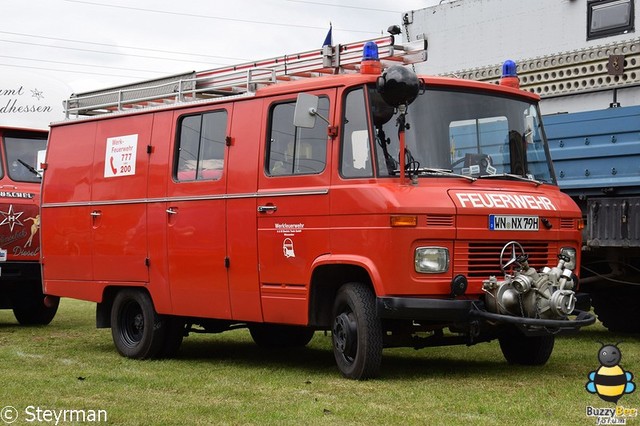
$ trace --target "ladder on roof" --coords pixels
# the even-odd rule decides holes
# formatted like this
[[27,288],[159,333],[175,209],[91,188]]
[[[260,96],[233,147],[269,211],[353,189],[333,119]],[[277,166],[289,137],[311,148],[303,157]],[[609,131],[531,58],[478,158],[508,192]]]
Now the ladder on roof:
[[375,39],[333,46],[328,45],[320,49],[198,72],[192,72],[89,92],[73,94],[64,103],[66,119],[72,116],[90,116],[157,106],[244,94],[253,94],[258,88],[284,81],[341,73],[357,72],[361,61],[365,43],[369,41],[376,43],[383,67],[395,64],[411,64],[426,60],[426,41],[422,40],[400,44],[394,44],[394,36],[386,36]]

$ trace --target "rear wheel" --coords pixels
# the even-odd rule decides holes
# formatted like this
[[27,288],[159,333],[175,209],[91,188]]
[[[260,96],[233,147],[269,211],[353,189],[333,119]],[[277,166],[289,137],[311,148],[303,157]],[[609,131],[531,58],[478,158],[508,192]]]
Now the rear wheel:
[[597,314],[598,318],[608,330],[612,332],[635,333],[640,333],[640,291],[633,289],[620,289],[616,288],[605,292],[595,292],[591,294],[594,311]]
[[526,365],[544,365],[548,360],[553,350],[555,339],[554,335],[542,336],[525,336],[518,332],[513,333],[499,338],[500,347],[505,358],[509,364]]
[[16,320],[22,325],[46,325],[50,323],[56,315],[59,304],[59,298],[55,297],[50,297],[45,304],[45,297],[39,288],[32,291],[21,292],[15,296],[13,311]]
[[314,330],[310,328],[306,327],[271,324],[256,324],[249,327],[250,333],[255,343],[261,347],[280,348],[305,347],[310,341],[314,334]]
[[369,287],[361,283],[348,283],[341,287],[337,294],[334,304],[334,322],[332,332],[333,352],[338,367],[343,376],[351,379],[364,380],[377,376],[381,365],[383,345],[383,333],[380,319],[376,316],[375,294]]
[[155,311],[151,298],[146,292],[134,289],[124,289],[117,294],[114,300],[111,314],[112,336],[116,348],[121,355],[131,358],[142,359],[153,358],[161,355],[161,350],[165,342],[166,324]]

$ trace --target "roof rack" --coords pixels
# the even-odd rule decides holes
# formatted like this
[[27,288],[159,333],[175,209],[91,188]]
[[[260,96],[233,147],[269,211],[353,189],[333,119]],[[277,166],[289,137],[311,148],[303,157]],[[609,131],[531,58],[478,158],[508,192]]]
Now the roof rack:
[[103,90],[74,94],[64,101],[65,117],[91,116],[163,105],[242,94],[253,94],[258,88],[284,81],[358,71],[365,43],[372,40],[378,46],[379,56],[384,67],[393,64],[411,64],[426,60],[426,41],[422,40],[401,44],[394,44],[394,36],[386,36],[375,39],[333,46],[327,45],[320,49],[231,66],[224,67],[198,72],[191,72],[109,88]]

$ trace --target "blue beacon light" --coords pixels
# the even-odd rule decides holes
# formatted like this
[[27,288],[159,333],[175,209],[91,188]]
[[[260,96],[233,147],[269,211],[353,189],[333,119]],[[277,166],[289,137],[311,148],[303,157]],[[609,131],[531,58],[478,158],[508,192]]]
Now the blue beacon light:
[[378,46],[375,42],[369,41],[364,44],[363,49],[363,54],[360,71],[363,74],[381,74],[381,64],[379,58]]
[[505,60],[502,66],[502,75],[500,79],[500,85],[516,88],[519,88],[519,79],[517,75],[517,68],[516,63],[512,60]]
[[502,77],[513,77],[517,76],[516,65],[516,63],[512,60],[507,60],[503,63],[502,68]]
[[363,52],[363,56],[362,60],[379,60],[379,58],[378,47],[376,43],[372,41],[371,41],[364,43]]

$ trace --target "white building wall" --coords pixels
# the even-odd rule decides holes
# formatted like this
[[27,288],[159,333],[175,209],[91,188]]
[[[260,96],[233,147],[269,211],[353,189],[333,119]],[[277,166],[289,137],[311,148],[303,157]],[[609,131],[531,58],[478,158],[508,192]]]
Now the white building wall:
[[[428,61],[414,65],[418,73],[435,75],[448,74],[500,64],[508,58],[519,63],[536,58],[628,41],[636,45],[635,56],[640,45],[640,0],[635,0],[635,31],[624,34],[595,39],[587,41],[587,0],[454,0],[423,9],[406,12],[405,19],[404,37],[410,41],[426,38],[428,42]],[[586,87],[583,93],[575,93],[546,96],[543,92],[543,113],[572,112],[606,108],[614,100],[611,88]],[[621,87],[617,94],[617,101],[623,106],[640,104],[640,87]]]

